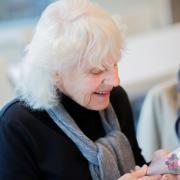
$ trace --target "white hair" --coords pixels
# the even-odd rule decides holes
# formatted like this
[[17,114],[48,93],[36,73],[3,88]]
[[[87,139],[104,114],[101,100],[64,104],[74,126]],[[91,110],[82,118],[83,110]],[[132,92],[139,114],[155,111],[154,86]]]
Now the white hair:
[[33,109],[47,109],[58,104],[58,98],[56,85],[52,77],[54,73],[62,71],[63,72],[69,65],[80,63],[85,60],[98,67],[102,67],[102,59],[110,53],[111,57],[117,62],[120,58],[123,43],[122,30],[123,26],[102,8],[96,4],[86,0],[60,0],[49,5],[44,11],[37,25],[36,30],[31,42],[27,47],[26,51],[26,55],[21,64],[21,74],[17,82],[17,92],[22,100]]

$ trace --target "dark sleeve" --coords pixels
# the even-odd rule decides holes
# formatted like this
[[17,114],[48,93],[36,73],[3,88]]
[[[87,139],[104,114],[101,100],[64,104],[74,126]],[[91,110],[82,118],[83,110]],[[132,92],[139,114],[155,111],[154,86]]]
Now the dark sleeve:
[[179,116],[176,122],[176,123],[175,127],[177,136],[180,141],[180,114],[179,112]]
[[131,107],[126,93],[122,87],[119,86],[115,88],[112,91],[110,98],[112,105],[114,109],[119,120],[120,126],[122,131],[126,136],[128,139],[130,143],[134,154],[135,160],[137,165],[141,166],[146,163],[142,155],[141,154],[141,150],[138,145],[136,138],[134,126],[133,117]]
[[12,112],[11,110],[6,110],[5,112],[1,113],[0,118],[0,179],[3,180],[37,180],[41,179],[38,174],[36,164],[34,160],[31,145],[31,138],[27,131],[24,128],[22,123],[20,123],[19,119],[18,121],[19,113]]

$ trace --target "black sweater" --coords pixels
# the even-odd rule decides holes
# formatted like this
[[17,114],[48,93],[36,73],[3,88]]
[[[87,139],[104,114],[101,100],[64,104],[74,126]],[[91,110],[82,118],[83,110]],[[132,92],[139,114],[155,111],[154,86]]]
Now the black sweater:
[[[45,111],[32,111],[17,99],[15,99],[3,108],[0,115],[0,180],[69,180],[73,179],[84,180],[92,180],[88,167],[88,162],[81,154],[74,144],[51,119]],[[137,165],[141,165],[145,163],[135,137],[132,114],[127,96],[122,88],[119,87],[112,90],[110,99],[119,120],[120,124],[122,130],[129,140],[133,151]],[[72,100],[65,96],[62,96],[62,103],[65,108],[73,118],[81,129],[88,137],[94,141],[99,138],[105,135],[105,133],[100,120],[99,113],[96,111],[88,110],[82,107]]]

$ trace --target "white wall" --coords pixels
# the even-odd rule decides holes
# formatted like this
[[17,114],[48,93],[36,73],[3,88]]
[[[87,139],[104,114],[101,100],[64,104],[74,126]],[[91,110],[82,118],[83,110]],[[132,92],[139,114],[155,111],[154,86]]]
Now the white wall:
[[133,34],[138,32],[145,31],[164,26],[172,22],[170,6],[170,0],[93,0],[91,1],[97,2],[107,9],[108,10],[113,14],[116,13],[122,16],[123,21],[128,25],[128,30],[129,34]]

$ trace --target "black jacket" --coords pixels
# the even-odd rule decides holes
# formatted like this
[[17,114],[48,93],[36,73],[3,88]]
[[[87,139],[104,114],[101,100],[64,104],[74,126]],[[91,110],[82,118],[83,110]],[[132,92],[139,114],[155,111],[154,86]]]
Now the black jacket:
[[[33,111],[17,99],[15,99],[6,105],[2,110],[0,116],[0,180],[69,180],[73,179],[84,180],[92,180],[88,167],[88,162],[81,154],[74,144],[51,119],[45,111]],[[120,87],[116,87],[111,93],[111,102],[119,120],[120,124],[122,130],[129,140],[133,151],[137,165],[141,165],[146,163],[141,155],[141,151],[138,146],[136,141],[132,114],[129,102],[125,91]],[[90,139],[95,140],[104,135],[104,131],[100,122],[99,117],[97,112],[88,110],[80,106],[65,96],[64,97],[63,104],[72,117],[74,118],[81,129]]]

